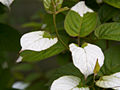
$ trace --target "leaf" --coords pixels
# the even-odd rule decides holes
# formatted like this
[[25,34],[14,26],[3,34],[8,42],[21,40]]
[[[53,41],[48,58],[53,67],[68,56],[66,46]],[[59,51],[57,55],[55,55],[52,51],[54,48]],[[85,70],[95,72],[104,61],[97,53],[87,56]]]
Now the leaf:
[[42,24],[37,22],[28,22],[30,23],[26,23],[21,26],[24,28],[29,28],[27,27],[37,28],[38,29],[39,27],[39,30],[42,26]]
[[[70,52],[64,52],[56,56],[56,59],[59,65],[63,65],[67,64],[70,60],[71,59]],[[64,56],[64,60],[63,58]]]
[[80,37],[84,37],[90,34],[95,28],[97,24],[97,17],[96,13],[87,13],[83,16],[85,17],[82,17],[77,13],[71,10],[70,10],[65,19],[65,23],[64,24],[66,32],[71,36],[78,36],[80,33]]
[[[109,75],[109,74],[112,74],[117,72],[120,72],[120,68],[119,68],[120,67],[120,48],[119,45],[111,45],[108,50],[105,51],[104,55],[105,55],[105,61],[103,66],[100,71],[102,72],[98,74],[101,74],[100,76],[102,75]],[[101,73],[102,73],[102,74]]]
[[120,86],[120,72],[107,76],[102,76],[96,83],[97,86],[104,88],[113,88],[111,89],[119,90],[120,88],[119,84]]
[[12,3],[14,0],[0,0],[1,3],[9,8]]
[[[113,19],[111,18],[119,12],[119,9],[117,9],[111,6],[104,4],[106,5],[101,6],[101,7],[98,12],[100,19],[102,22],[105,22],[111,19]],[[112,13],[112,14],[111,15],[111,13]]]
[[81,1],[79,2],[71,8],[71,10],[76,12],[82,17],[85,15],[83,14],[89,13],[87,12],[91,13],[95,12],[94,11],[86,6],[85,1]]
[[81,78],[82,80],[83,76],[79,70],[71,63],[66,65],[65,65],[57,69],[56,70],[53,74],[49,82],[48,83],[49,87],[52,83],[52,82],[62,76],[69,75],[75,76]]
[[[80,85],[78,84],[81,83],[81,79],[75,76],[74,76],[68,75],[70,76],[63,76],[53,81],[52,86],[51,84],[50,90],[56,90],[54,89],[65,90],[71,90],[74,89],[72,90],[77,89],[81,90],[76,86]],[[88,90],[89,90],[89,89],[88,88]]]
[[22,90],[26,89],[29,85],[29,83],[26,83],[22,81],[16,81],[12,86],[12,88],[19,89],[17,90]]
[[63,76],[53,81],[53,82],[50,88],[52,90],[57,90],[55,89],[64,90],[89,90],[89,87],[84,86],[86,87],[83,86],[80,78],[75,76],[69,75],[65,76]]
[[13,67],[13,70],[16,71],[29,71],[33,69],[33,66],[31,64],[23,63],[21,64],[19,64]]
[[98,39],[104,39],[111,40],[120,41],[120,23],[105,23],[107,24],[103,24],[98,27],[95,31],[95,35],[96,35]]
[[58,39],[55,37],[53,37],[48,33],[44,31],[33,31],[35,32],[30,32],[25,34],[22,36],[20,41],[22,49],[20,50],[22,51],[26,50],[39,51],[39,52],[43,50],[45,50],[49,48],[58,42]]
[[[55,4],[56,8],[56,10],[59,10],[61,8],[63,1],[64,0],[45,0],[43,1],[45,9],[50,13],[54,12],[54,7],[53,3]],[[54,2],[52,2],[52,1],[53,1]]]
[[89,8],[85,5],[85,1],[82,1],[78,2],[75,6],[74,5],[68,13],[65,19],[64,25],[65,27],[66,32],[71,36],[75,36],[73,37],[77,36],[84,37],[90,34],[94,29],[96,27],[98,18],[96,13],[94,13],[94,11]]
[[96,64],[94,70],[94,75],[96,75],[99,71],[100,70],[100,66],[98,61],[97,59]]
[[100,47],[101,47],[102,51],[106,50],[106,40],[101,40],[101,39],[97,41],[96,40],[95,44]]
[[42,60],[50,57],[58,54],[65,50],[65,48],[59,41],[58,43],[54,45],[46,50],[41,51],[39,52],[27,50],[22,52],[20,55],[23,57],[23,61],[33,62]]
[[[27,50],[20,53],[20,54],[23,58],[23,61],[33,62],[38,61],[45,59],[46,59],[53,56],[58,54],[64,51],[65,49],[66,51],[66,48],[62,43],[58,41],[56,44],[49,48],[45,50],[39,51],[41,52]],[[66,45],[68,44],[69,40],[69,39],[66,33],[63,32],[59,32],[59,35],[60,37]]]
[[103,0],[104,2],[108,4],[117,8],[120,8],[120,0]]
[[74,65],[78,68],[85,77],[86,78],[90,75],[94,73],[94,68],[96,64],[97,60],[98,60],[100,68],[101,67],[102,67],[104,63],[104,55],[101,49],[101,48],[98,47],[98,46],[91,44],[88,43],[83,45],[85,47],[79,47],[77,46],[73,43],[69,45],[71,53],[72,53],[72,57]]
[[13,28],[7,25],[0,23],[0,39],[1,37],[0,42],[0,49],[7,51],[18,51],[20,48],[20,42],[19,44],[20,36],[21,36],[19,32]]
[[119,12],[113,16],[112,20],[116,22],[120,22],[120,12]]

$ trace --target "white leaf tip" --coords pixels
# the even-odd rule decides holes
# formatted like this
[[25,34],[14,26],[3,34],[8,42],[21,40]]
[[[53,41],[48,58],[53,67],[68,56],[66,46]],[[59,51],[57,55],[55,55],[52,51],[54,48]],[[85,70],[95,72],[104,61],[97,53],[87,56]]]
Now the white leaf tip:
[[85,47],[79,47],[72,43],[72,44],[69,45],[71,53],[72,53],[73,64],[80,70],[83,75],[84,73],[84,75],[86,79],[89,75],[94,73],[94,68],[96,64],[97,59],[98,61],[98,62],[100,65],[101,68],[104,62],[104,55],[102,51],[98,46],[92,44],[86,43],[88,44],[82,45]]
[[44,33],[44,31],[35,31],[33,32],[28,33],[24,34],[21,38],[21,39],[20,43],[21,41],[22,50],[26,50],[39,51],[45,50],[49,48],[58,42],[58,39],[56,38],[45,38],[43,37]]
[[89,8],[85,5],[85,1],[81,1],[79,2],[74,6],[70,9],[76,12],[82,17],[85,15],[83,14],[86,14],[88,12],[93,13],[91,12],[95,12],[93,10]]
[[16,61],[16,63],[18,63],[22,62],[23,57],[21,56],[20,55]]

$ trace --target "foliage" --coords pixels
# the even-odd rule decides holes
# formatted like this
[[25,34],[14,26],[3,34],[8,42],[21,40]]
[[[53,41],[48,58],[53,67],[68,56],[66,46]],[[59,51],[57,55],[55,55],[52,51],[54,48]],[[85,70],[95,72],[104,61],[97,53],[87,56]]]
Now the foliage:
[[[87,12],[82,16],[71,8],[82,0],[41,0],[42,8],[36,13],[31,17],[33,21],[27,23],[23,23],[22,28],[26,29],[30,29],[32,31],[45,31],[51,34],[46,34],[41,38],[51,38],[58,37],[58,42],[49,48],[40,51],[30,50],[25,50],[21,51],[20,43],[20,39],[22,34],[17,30],[15,28],[11,23],[7,22],[10,18],[8,17],[12,9],[7,5],[2,2],[0,4],[0,77],[1,75],[0,82],[0,90],[13,90],[13,84],[17,81],[22,81],[30,85],[24,90],[48,90],[51,86],[54,81],[55,80],[63,76],[70,75],[76,76],[81,79],[81,84],[77,87],[83,87],[87,86],[92,90],[101,90],[103,89],[95,85],[96,80],[100,79],[102,76],[109,75],[120,72],[120,67],[119,69],[120,63],[120,26],[120,0],[102,0],[102,3],[97,3],[96,0],[84,0],[87,7],[88,7],[95,12]],[[104,61],[104,65],[100,64],[99,60],[93,63],[96,63],[93,73],[87,77],[83,77],[85,76],[82,72],[75,64],[73,57],[73,53],[69,45],[74,42],[77,47],[86,48],[85,47],[89,46],[84,44],[86,42],[99,46],[102,50],[105,57]],[[16,63],[16,59],[13,59],[14,56],[18,58],[18,55],[22,57],[22,62]],[[44,72],[43,65],[47,69]],[[90,53],[94,55],[99,52]],[[53,64],[50,66],[49,64],[50,61]],[[96,51],[94,47],[92,51]],[[43,47],[48,44],[47,42]],[[50,67],[54,67],[52,69],[48,67]],[[83,43],[85,46],[82,47]],[[47,65],[44,63],[46,61]],[[12,3],[15,4],[17,3]],[[87,65],[90,63],[86,64]],[[53,58],[53,62],[52,61]]]

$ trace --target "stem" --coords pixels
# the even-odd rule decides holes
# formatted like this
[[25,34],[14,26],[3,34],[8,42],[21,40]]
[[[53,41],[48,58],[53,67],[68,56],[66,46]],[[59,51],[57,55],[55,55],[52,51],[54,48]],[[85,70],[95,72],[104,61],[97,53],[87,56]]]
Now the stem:
[[81,18],[80,28],[78,34],[78,46],[80,46],[80,31],[82,23],[82,19]]
[[53,22],[56,33],[57,37],[64,46],[68,49],[70,49],[68,47],[63,41],[60,37],[57,29],[56,20],[56,5],[55,5],[53,0],[52,1],[54,8],[53,18]]
[[106,40],[106,51],[109,47],[109,42],[110,41]]
[[78,37],[78,46],[80,46],[80,34]]
[[92,86],[93,90],[95,90],[94,86],[93,88]]
[[87,80],[87,79],[84,75],[84,80],[86,84]]
[[69,49],[67,46],[62,40],[59,35],[56,24],[56,14],[54,12],[53,17],[53,21],[56,33],[57,36],[61,43],[68,49]]
[[93,77],[93,82],[95,83],[96,82],[95,79],[95,73]]

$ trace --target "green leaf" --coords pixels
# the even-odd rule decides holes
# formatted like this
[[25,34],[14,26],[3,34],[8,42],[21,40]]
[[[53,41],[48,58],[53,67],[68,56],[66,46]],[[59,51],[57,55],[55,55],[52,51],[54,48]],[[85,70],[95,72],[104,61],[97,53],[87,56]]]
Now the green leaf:
[[100,68],[100,66],[98,60],[97,60],[94,70],[94,75],[95,75],[99,72]]
[[33,22],[28,22],[30,23],[26,23],[21,26],[24,28],[29,28],[27,27],[36,28],[38,29],[39,28],[40,29],[42,25],[41,23]]
[[16,71],[29,71],[33,69],[33,66],[30,64],[29,64],[25,63],[27,64],[23,63],[21,64],[19,64],[13,67],[13,70]]
[[120,41],[120,23],[105,23],[107,24],[103,24],[98,27],[95,31],[95,35],[100,39],[104,39],[111,40]]
[[108,4],[117,8],[120,8],[120,0],[103,0],[104,2]]
[[16,51],[17,49],[17,52],[20,48],[20,42],[19,44],[20,37],[20,33],[18,31],[11,27],[7,25],[0,23],[0,49],[7,51]]
[[103,52],[106,48],[106,40],[99,39],[101,40],[97,40],[94,44],[100,47],[102,50]]
[[80,37],[84,37],[90,34],[95,28],[97,24],[97,17],[96,13],[87,13],[82,17],[77,13],[71,10],[70,10],[66,17],[64,25],[65,27],[66,32],[71,36],[79,36],[80,33]]
[[53,74],[52,76],[51,74],[51,77],[48,83],[47,82],[48,87],[49,85],[50,87],[54,80],[55,80],[63,76],[65,76],[70,75],[75,76],[80,78],[82,82],[79,84],[82,84],[82,86],[86,86],[89,82],[89,84],[93,82],[90,81],[94,79],[92,78],[93,76],[92,77],[90,76],[86,79],[88,80],[85,80],[83,75],[79,70],[79,69],[74,66],[73,63],[68,63],[70,64],[67,64],[57,69],[56,70]]
[[[113,19],[111,18],[119,12],[119,10],[115,8],[114,8],[111,6],[107,5],[103,5],[99,10],[98,12],[101,22],[105,22],[111,19]],[[112,14],[111,15],[111,13],[112,13]]]
[[[65,49],[66,51],[66,48],[62,43],[58,41],[56,44],[49,48],[45,50],[40,51],[40,52],[28,50],[26,50],[20,53],[20,54],[23,58],[23,61],[33,62],[38,61],[49,58],[50,57],[54,56],[64,51]],[[67,45],[69,41],[69,40],[68,36],[65,32],[61,31],[60,30],[59,35],[63,42]]]
[[71,63],[66,65],[65,65],[57,69],[56,70],[54,74],[52,76],[49,82],[48,83],[49,87],[52,83],[52,82],[62,76],[69,75],[71,75],[79,77],[82,79],[81,77],[83,76],[79,70]]
[[112,20],[116,22],[120,22],[120,12],[119,12],[113,16]]
[[89,45],[87,44],[89,43],[84,42],[86,43],[83,43],[81,47],[83,48]]
[[101,69],[101,73],[98,74],[102,76],[103,75],[108,75],[118,72],[120,72],[120,67],[119,69],[120,65],[120,46],[118,45],[112,45],[109,49],[105,51],[104,56],[105,54],[105,61],[103,67]]
[[23,51],[20,55],[23,57],[23,61],[33,62],[42,60],[50,57],[58,54],[65,50],[65,48],[59,41],[58,43],[49,48],[49,49],[41,51],[41,52],[32,51],[28,50]]
[[46,32],[45,31],[43,37],[46,38],[51,38],[52,37],[50,33]]
[[[69,62],[71,58],[71,53],[69,52],[64,52],[62,53],[58,55],[57,55],[56,59],[59,65],[64,65],[68,63],[69,63]],[[63,58],[64,56],[64,60]]]
[[[44,6],[46,10],[50,13],[54,12],[54,8],[53,3],[55,4],[56,8],[56,10],[59,10],[61,8],[63,1],[64,0],[44,0]],[[52,3],[52,1],[53,1],[53,2]]]

